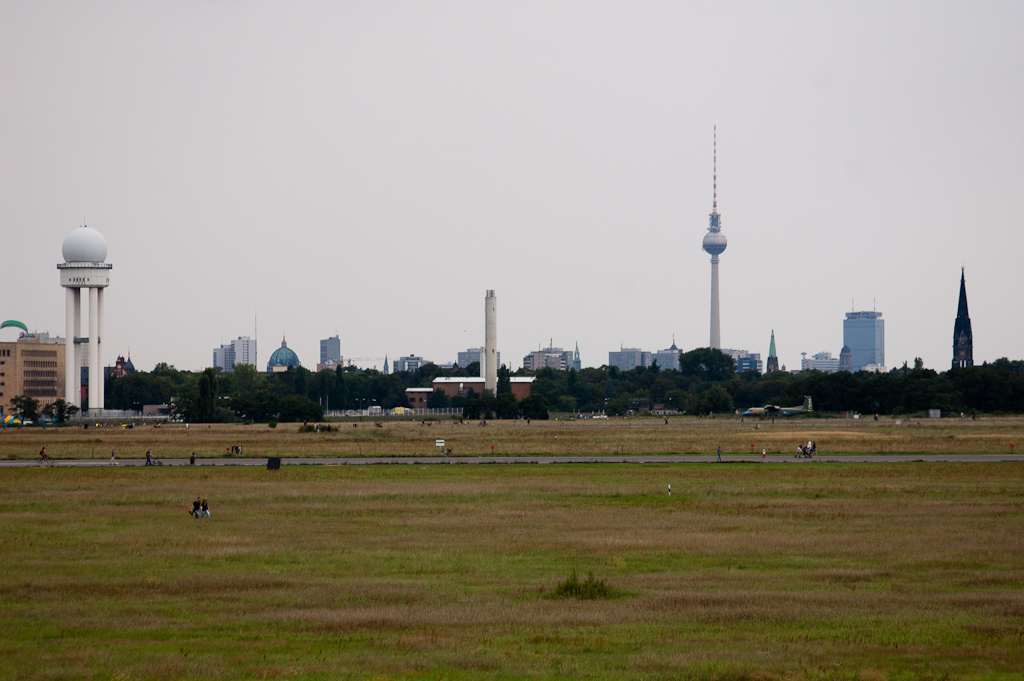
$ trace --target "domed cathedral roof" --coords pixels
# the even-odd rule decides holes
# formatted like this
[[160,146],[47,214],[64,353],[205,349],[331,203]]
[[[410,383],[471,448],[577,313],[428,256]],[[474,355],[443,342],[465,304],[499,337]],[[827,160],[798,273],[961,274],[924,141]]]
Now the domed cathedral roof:
[[278,371],[284,371],[291,367],[297,367],[301,365],[296,353],[287,347],[286,339],[283,338],[281,347],[274,351],[268,362],[267,369],[268,373]]

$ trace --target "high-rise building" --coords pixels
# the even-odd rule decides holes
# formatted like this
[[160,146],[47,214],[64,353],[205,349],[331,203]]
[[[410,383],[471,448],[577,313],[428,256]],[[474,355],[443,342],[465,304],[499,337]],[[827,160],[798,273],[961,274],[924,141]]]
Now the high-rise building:
[[[457,353],[457,363],[460,368],[465,368],[474,362],[478,362],[483,368],[484,347],[478,348],[470,348],[465,351],[461,351]],[[501,366],[500,361],[500,352],[497,352],[497,360],[498,366]]]
[[[9,414],[11,397],[24,396],[37,399],[42,407],[66,396],[65,384],[66,376],[64,369],[67,355],[63,346],[64,339],[50,337],[48,333],[25,333],[14,342],[0,342],[0,418]],[[20,328],[26,328],[16,322]]]
[[760,353],[751,353],[746,350],[728,349],[722,349],[723,352],[731,356],[735,362],[737,372],[742,373],[745,371],[754,371],[761,375],[762,371],[762,362]]
[[809,360],[806,356],[806,353],[802,353],[801,370],[817,370],[826,373],[834,373],[840,370],[840,358],[832,357],[831,352],[820,352],[815,354]]
[[241,364],[249,364],[255,366],[256,356],[256,340],[249,337],[240,337],[229,344],[223,345],[213,350],[213,362],[212,366],[221,368],[225,372],[232,372],[235,366]]
[[620,348],[620,351],[609,351],[609,357],[608,366],[615,367],[622,371],[629,371],[639,366],[646,367],[650,367],[653,360],[652,353],[648,351],[643,351],[638,348]]
[[765,373],[771,373],[779,370],[779,366],[774,335],[774,330],[772,330],[769,352],[765,368]]
[[713,193],[713,209],[709,217],[708,233],[704,237],[702,246],[703,250],[710,254],[712,267],[711,282],[710,348],[721,349],[719,298],[719,278],[718,273],[719,255],[726,250],[727,242],[725,235],[721,233],[720,217],[717,211],[717,126],[715,126],[714,138]]
[[652,358],[652,363],[657,362],[659,369],[674,369],[678,370],[680,367],[680,361],[681,350],[676,346],[674,337],[670,348],[654,352]]
[[223,369],[225,372],[233,370],[234,364],[234,354],[232,346],[229,344],[225,345],[223,344],[219,347],[213,349],[212,367]]
[[966,292],[964,272],[962,267],[962,272],[957,316],[954,324],[952,368],[973,367],[973,337],[971,323],[968,312],[968,306]]
[[884,353],[884,323],[881,312],[873,311],[856,311],[847,313],[843,325],[843,332],[844,344],[850,348],[852,371],[856,372],[866,368],[880,370],[885,366]]
[[326,364],[331,363],[338,364],[342,362],[341,345],[339,335],[320,340],[320,364]]
[[553,347],[553,339],[552,344],[545,348],[530,353],[523,358],[523,368],[535,371],[547,367],[563,371],[568,370],[572,364],[573,358],[573,351],[566,351],[559,347]]
[[256,363],[257,342],[256,339],[246,336],[242,336],[232,341],[231,345],[234,351],[234,365],[247,364],[255,367]]
[[422,357],[412,355],[410,356],[404,356],[400,357],[393,362],[391,368],[392,372],[415,371],[426,364],[431,363]]

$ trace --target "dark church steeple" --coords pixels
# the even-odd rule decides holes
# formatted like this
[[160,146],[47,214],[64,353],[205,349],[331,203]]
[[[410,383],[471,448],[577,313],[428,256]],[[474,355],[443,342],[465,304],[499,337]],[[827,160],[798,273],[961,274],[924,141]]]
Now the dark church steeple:
[[953,353],[952,368],[973,366],[973,340],[971,322],[969,317],[964,272],[962,268],[958,309],[954,327],[953,340]]

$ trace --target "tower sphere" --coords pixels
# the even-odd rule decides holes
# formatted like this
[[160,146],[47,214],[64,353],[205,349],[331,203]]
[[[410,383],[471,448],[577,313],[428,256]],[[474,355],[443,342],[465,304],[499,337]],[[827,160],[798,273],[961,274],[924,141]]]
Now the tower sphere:
[[712,255],[718,255],[726,250],[727,244],[726,236],[720,232],[708,232],[703,239],[703,250]]
[[104,262],[107,255],[107,245],[103,236],[96,230],[87,226],[81,226],[71,231],[65,239],[62,246],[62,254],[65,262]]

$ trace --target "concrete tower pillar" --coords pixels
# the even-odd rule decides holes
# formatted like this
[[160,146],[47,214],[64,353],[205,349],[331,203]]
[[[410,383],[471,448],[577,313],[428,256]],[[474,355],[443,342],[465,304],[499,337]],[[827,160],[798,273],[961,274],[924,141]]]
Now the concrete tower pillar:
[[74,393],[74,404],[80,408],[82,406],[81,387],[82,389],[81,370],[83,364],[82,360],[83,358],[76,340],[82,337],[82,297],[80,288],[74,288],[74,315],[73,328],[71,334],[72,351],[74,355],[74,373],[73,377]]
[[485,298],[485,345],[483,374],[485,379],[484,389],[492,395],[497,395],[497,323],[496,298],[494,290],[487,290]]
[[65,401],[70,404],[77,404],[79,400],[78,396],[75,392],[75,382],[76,358],[74,339],[74,332],[76,316],[76,306],[78,302],[77,290],[69,287],[66,291],[66,317],[65,366]]
[[102,373],[102,369],[99,365],[98,296],[98,289],[90,286],[89,291],[89,385],[88,396],[90,413],[101,410],[102,406],[99,401],[100,383],[97,374]]
[[98,400],[97,405],[99,409],[105,409],[105,374],[103,362],[104,311],[104,306],[105,290],[102,288],[97,288],[97,305],[96,309],[97,319],[97,340],[96,361],[98,384]]
[[711,261],[712,266],[711,273],[711,302],[710,325],[710,347],[716,349],[721,349],[720,320],[719,297],[719,269],[718,271],[719,259],[717,254],[712,256]]

